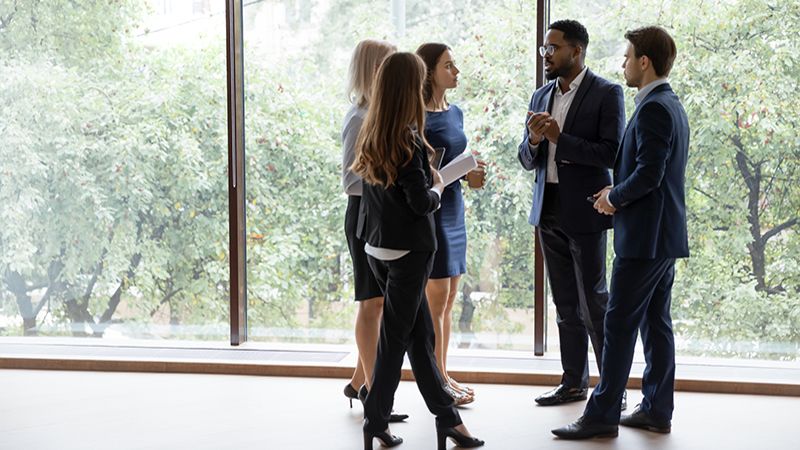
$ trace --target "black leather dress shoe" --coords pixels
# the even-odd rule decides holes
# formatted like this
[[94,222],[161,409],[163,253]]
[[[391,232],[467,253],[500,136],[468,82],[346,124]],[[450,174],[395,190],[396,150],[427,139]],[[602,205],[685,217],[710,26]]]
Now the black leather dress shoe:
[[659,420],[654,418],[648,413],[641,409],[641,405],[639,403],[630,415],[622,415],[620,419],[620,425],[648,430],[649,431],[666,434],[671,432],[671,420]]
[[587,398],[588,388],[570,388],[563,384],[556,387],[556,388],[541,395],[534,399],[536,403],[542,406],[548,406],[577,401],[586,400]]
[[553,434],[562,439],[578,440],[582,439],[618,437],[618,426],[588,421],[582,416],[576,421],[566,426],[551,430]]

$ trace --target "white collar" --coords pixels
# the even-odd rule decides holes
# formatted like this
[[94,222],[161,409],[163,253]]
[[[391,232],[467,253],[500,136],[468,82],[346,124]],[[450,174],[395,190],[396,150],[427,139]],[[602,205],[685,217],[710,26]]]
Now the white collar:
[[635,105],[637,106],[657,87],[664,84],[668,84],[668,80],[665,78],[659,78],[649,83],[638,91],[634,98]]
[[566,94],[577,90],[585,77],[588,70],[588,66],[584,66],[584,68],[569,85],[570,90],[565,93],[561,91],[560,84],[559,80],[557,78],[555,87],[557,90],[555,95],[566,95]]

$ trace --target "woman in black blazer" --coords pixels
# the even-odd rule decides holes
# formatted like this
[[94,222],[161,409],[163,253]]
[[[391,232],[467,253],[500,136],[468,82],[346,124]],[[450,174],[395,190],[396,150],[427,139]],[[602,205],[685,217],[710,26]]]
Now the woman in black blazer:
[[356,145],[356,158],[352,168],[364,181],[357,235],[366,242],[365,250],[384,297],[382,328],[371,388],[365,402],[364,449],[372,449],[373,438],[378,437],[387,448],[399,445],[402,439],[389,434],[388,423],[405,353],[407,352],[418,387],[429,409],[436,417],[438,448],[445,449],[445,439],[450,436],[460,447],[481,447],[485,442],[471,436],[463,424],[452,398],[444,389],[444,381],[435,363],[433,326],[425,295],[425,288],[436,248],[436,240],[432,213],[438,208],[443,185],[440,175],[430,167],[429,156],[432,150],[418,130],[424,130],[425,111],[422,95],[425,66],[419,57],[411,53],[396,53],[386,59],[379,70],[373,93],[373,97]]

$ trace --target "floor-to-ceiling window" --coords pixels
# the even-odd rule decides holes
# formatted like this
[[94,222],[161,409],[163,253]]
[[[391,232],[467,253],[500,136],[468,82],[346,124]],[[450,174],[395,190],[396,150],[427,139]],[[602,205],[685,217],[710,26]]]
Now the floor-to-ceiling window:
[[[228,340],[229,288],[225,42],[225,3],[213,1],[129,0],[111,4],[58,0],[0,6],[0,286],[0,335],[78,336]],[[340,189],[340,127],[348,105],[345,93],[347,63],[354,45],[363,38],[386,38],[408,52],[427,40],[450,44],[462,73],[459,87],[447,97],[464,109],[468,149],[490,163],[487,187],[480,191],[465,190],[469,264],[455,304],[453,346],[530,351],[533,344],[533,238],[527,221],[532,175],[521,168],[515,156],[529,95],[535,89],[536,1],[245,0],[244,11],[247,290],[250,340],[275,342],[352,343],[352,274],[342,227],[346,198]],[[687,175],[691,258],[680,262],[672,300],[678,349],[682,356],[796,360],[800,344],[800,192],[798,188],[798,106],[793,97],[798,81],[797,4],[748,0],[680,1],[553,0],[550,19],[575,18],[589,28],[588,66],[620,84],[624,30],[655,22],[669,28],[680,50],[671,81],[686,106],[693,134]],[[548,351],[559,351],[551,301]],[[633,112],[633,90],[626,89],[627,116]]]
[[[800,142],[797,137],[799,109],[794,97],[800,75],[799,47],[796,37],[800,9],[796,3],[743,0],[679,0],[673,1],[553,0],[551,19],[573,18],[587,25],[590,37],[586,64],[596,72],[624,86],[621,68],[627,30],[654,23],[665,27],[675,39],[679,52],[669,80],[686,108],[691,128],[690,156],[687,171],[687,207],[691,258],[678,262],[672,304],[677,352],[684,357],[797,360],[800,344],[800,183]],[[634,111],[634,88],[625,88],[627,117]],[[551,349],[557,349],[557,340],[551,340]]]
[[228,340],[227,166],[225,48],[225,12],[223,3],[206,1],[130,0],[115,2],[79,2],[57,0],[44,2],[0,2],[0,219],[0,335],[87,336],[114,338],[203,339]]
[[248,296],[250,340],[341,343],[352,342],[355,312],[351,266],[343,230],[346,197],[342,191],[340,130],[348,104],[345,92],[348,62],[354,47],[361,39],[374,38],[391,40],[402,51],[413,51],[424,41],[444,42],[452,48],[461,72],[459,88],[447,96],[464,110],[468,149],[490,163],[487,188],[481,191],[465,190],[468,243],[468,270],[460,286],[453,317],[454,345],[468,348],[531,349],[533,344],[533,229],[526,223],[532,177],[520,168],[516,155],[528,98],[535,85],[535,2],[495,1],[448,1],[440,2],[372,0],[348,1],[290,0],[245,4],[245,82],[246,88]]

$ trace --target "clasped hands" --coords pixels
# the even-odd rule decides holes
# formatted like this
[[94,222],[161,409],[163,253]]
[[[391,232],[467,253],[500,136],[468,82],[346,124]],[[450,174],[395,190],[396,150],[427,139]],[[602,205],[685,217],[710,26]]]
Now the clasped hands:
[[556,120],[547,112],[536,113],[529,110],[528,114],[527,125],[529,136],[529,143],[532,145],[537,145],[545,138],[550,142],[557,143],[561,133],[560,128]]
[[613,186],[607,186],[592,196],[595,200],[593,206],[598,213],[606,215],[613,215],[616,210],[608,201],[608,196]]

